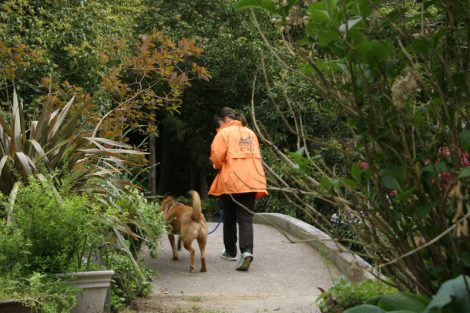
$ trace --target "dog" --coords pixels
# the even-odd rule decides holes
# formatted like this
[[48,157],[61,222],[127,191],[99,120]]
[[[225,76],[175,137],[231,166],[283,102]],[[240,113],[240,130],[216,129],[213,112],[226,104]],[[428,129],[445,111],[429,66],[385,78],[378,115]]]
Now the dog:
[[196,239],[198,243],[201,255],[201,272],[206,272],[207,270],[205,258],[205,250],[207,239],[207,223],[205,218],[201,211],[201,202],[199,194],[195,191],[190,191],[189,193],[192,197],[192,207],[183,204],[178,202],[173,198],[169,196],[165,197],[162,203],[162,208],[165,220],[169,228],[168,233],[168,237],[172,248],[173,260],[178,260],[178,253],[175,241],[175,234],[179,235],[178,246],[178,251],[181,247],[181,241],[185,249],[189,251],[190,255],[190,272],[194,271],[195,259],[195,251],[192,246],[192,242]]

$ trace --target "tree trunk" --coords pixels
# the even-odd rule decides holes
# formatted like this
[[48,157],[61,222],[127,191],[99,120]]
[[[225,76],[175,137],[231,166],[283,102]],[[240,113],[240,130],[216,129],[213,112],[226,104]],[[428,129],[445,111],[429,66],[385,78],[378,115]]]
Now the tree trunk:
[[164,122],[162,130],[161,128],[160,137],[161,155],[159,182],[157,190],[159,194],[164,194],[170,191],[171,172],[172,160],[172,144],[170,139],[168,135],[168,128]]
[[[149,162],[149,184],[150,186],[151,196],[156,196],[157,194],[157,183],[156,160],[156,130],[153,132],[151,132],[149,140],[150,159]],[[150,123],[150,127],[151,129],[155,129],[155,121],[151,121]],[[155,112],[152,112],[152,113],[155,118]]]

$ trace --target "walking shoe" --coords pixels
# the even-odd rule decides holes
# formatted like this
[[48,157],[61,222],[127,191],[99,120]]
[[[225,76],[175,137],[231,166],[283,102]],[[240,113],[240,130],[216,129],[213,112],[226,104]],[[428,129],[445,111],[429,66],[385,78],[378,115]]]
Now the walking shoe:
[[237,261],[237,257],[236,256],[232,256],[227,253],[225,249],[224,249],[220,252],[219,256],[225,260],[230,261]]
[[249,252],[245,252],[241,254],[237,265],[236,270],[241,271],[247,271],[249,268],[253,260],[253,255]]

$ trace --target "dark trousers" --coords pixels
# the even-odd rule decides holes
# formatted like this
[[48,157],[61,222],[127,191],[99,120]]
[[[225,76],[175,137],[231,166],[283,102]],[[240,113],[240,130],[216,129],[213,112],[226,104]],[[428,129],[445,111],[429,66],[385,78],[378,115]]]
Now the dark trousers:
[[255,208],[255,193],[240,193],[242,194],[222,195],[221,198],[221,202],[224,216],[223,217],[223,233],[225,249],[229,255],[234,256],[237,254],[237,222],[238,224],[240,253],[248,252],[253,253],[253,214],[245,209],[244,207],[248,208],[249,210],[253,212]]

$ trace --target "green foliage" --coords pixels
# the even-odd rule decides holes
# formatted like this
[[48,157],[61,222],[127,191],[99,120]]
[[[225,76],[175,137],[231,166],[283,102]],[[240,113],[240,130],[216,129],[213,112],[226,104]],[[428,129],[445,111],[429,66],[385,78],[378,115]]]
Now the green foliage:
[[[163,231],[163,222],[157,206],[146,201],[142,194],[132,189],[125,189],[125,184],[113,175],[126,169],[130,158],[119,158],[123,154],[143,154],[131,149],[129,145],[107,139],[90,136],[94,126],[87,115],[91,103],[84,103],[74,111],[72,98],[63,109],[52,110],[50,102],[45,102],[38,121],[32,121],[27,129],[21,104],[14,93],[13,109],[10,119],[0,119],[1,134],[0,165],[2,178],[1,185],[5,193],[11,193],[10,202],[3,205],[2,215],[11,225],[2,228],[2,235],[7,236],[0,249],[6,253],[6,259],[0,259],[1,266],[8,267],[14,260],[21,261],[16,264],[26,274],[36,271],[47,273],[101,268],[108,252],[119,251],[128,264],[132,264],[134,281],[139,283],[140,288],[148,285],[145,270],[136,260],[137,252],[143,242],[151,248],[152,254],[156,256],[157,242]],[[119,288],[133,290],[134,286],[127,286],[123,280]],[[111,244],[108,239],[112,233],[118,238]],[[20,182],[29,183],[21,187]],[[127,298],[128,304],[132,298]],[[69,117],[68,112],[74,113]]]
[[101,223],[97,227],[99,232],[104,238],[100,245],[104,248],[99,252],[105,267],[114,269],[115,273],[112,279],[112,307],[116,310],[130,304],[137,297],[145,297],[151,290],[151,274],[139,259],[141,249],[144,245],[149,249],[151,257],[156,257],[158,252],[158,243],[164,231],[165,225],[158,203],[148,201],[141,192],[130,186],[120,189],[110,183],[99,188],[106,191],[106,197],[97,198],[99,202],[95,218],[95,223]]
[[[335,1],[326,0],[312,2],[303,1],[293,6],[289,12],[275,12],[282,17],[279,25],[283,43],[289,47],[306,82],[310,84],[320,105],[342,120],[348,129],[343,138],[337,137],[342,157],[340,163],[329,164],[320,159],[312,163],[314,154],[302,156],[282,150],[282,141],[270,138],[270,128],[262,129],[285,166],[275,168],[278,175],[273,181],[276,185],[292,190],[290,195],[298,207],[306,207],[312,214],[321,215],[311,204],[295,194],[312,194],[338,207],[339,215],[380,269],[403,290],[419,290],[428,295],[433,294],[442,282],[470,270],[463,257],[469,248],[468,159],[467,139],[468,125],[468,97],[470,93],[468,55],[462,53],[461,47],[467,44],[470,28],[466,21],[470,15],[470,7],[462,2],[453,2],[450,6],[436,0],[406,1],[399,3],[353,0]],[[268,11],[277,1],[240,1],[238,6],[250,8],[256,5]],[[311,136],[305,136],[306,140],[287,151],[298,151],[301,145],[308,151],[316,148]],[[336,225],[327,219],[318,218],[319,226],[334,235]],[[360,170],[356,165],[365,160],[367,167]],[[285,111],[280,110],[274,114],[279,120]],[[298,173],[285,169],[296,168],[303,169]],[[436,238],[441,238],[431,244],[420,247]],[[413,250],[412,254],[404,258],[399,257]],[[269,99],[274,104],[278,99]],[[304,103],[302,109],[309,108]]]
[[[71,84],[85,87],[88,92],[95,91],[100,83],[100,78],[110,69],[101,62],[99,52],[109,50],[115,40],[122,37],[135,41],[134,32],[140,17],[145,11],[144,1],[122,0],[114,1],[110,0],[74,1],[53,1],[23,0],[19,1],[7,0],[0,5],[0,40],[10,46],[29,45],[32,49],[44,51],[43,60],[39,62],[31,62],[28,67],[17,79],[16,86],[24,96],[34,93],[34,89],[41,86],[40,79],[51,75],[57,81],[68,80]],[[129,51],[123,48],[120,52],[124,56]],[[140,30],[142,35],[147,31]]]
[[140,191],[134,188],[128,187],[123,191],[109,185],[108,190],[111,189],[108,195],[112,195],[112,203],[110,203],[104,216],[109,217],[112,226],[117,228],[124,234],[126,239],[129,243],[129,247],[133,256],[137,257],[142,245],[144,245],[149,249],[151,256],[156,257],[158,246],[158,240],[162,235],[164,231],[164,224],[163,215],[159,207],[158,203],[148,201]]
[[125,141],[123,134],[130,128],[152,134],[156,131],[155,126],[150,124],[155,120],[155,111],[164,107],[173,112],[178,110],[183,89],[190,86],[193,72],[198,79],[210,80],[210,73],[189,58],[202,54],[203,50],[195,46],[193,41],[181,37],[178,43],[156,31],[154,26],[139,27],[152,5],[146,1],[108,1],[64,2],[25,0],[21,1],[4,1],[0,7],[0,58],[0,71],[5,77],[0,83],[0,102],[5,109],[10,101],[10,91],[19,90],[29,105],[25,109],[26,115],[40,114],[44,93],[55,94],[49,99],[55,107],[63,107],[62,99],[76,95],[83,102],[92,103],[96,109],[87,113],[87,118],[99,118],[93,137],[100,131],[101,136],[110,139]]
[[269,0],[265,1],[261,0],[240,0],[238,3],[238,8],[242,9],[257,8],[261,8],[266,10],[272,13],[278,13],[278,11],[274,2]]
[[12,214],[18,229],[23,237],[24,243],[28,244],[27,263],[27,270],[35,272],[58,273],[73,270],[75,266],[80,270],[82,254],[88,252],[86,246],[88,240],[94,236],[91,223],[93,221],[90,210],[87,205],[89,200],[86,196],[71,194],[59,194],[51,185],[31,179],[28,185],[20,188]]
[[442,284],[437,293],[427,307],[424,313],[439,313],[462,312],[470,311],[470,277],[461,275],[462,276],[457,277]]
[[466,130],[468,131],[463,131],[459,136],[459,140],[460,144],[465,150],[470,151],[470,131]]
[[279,15],[285,18],[292,7],[294,5],[299,1],[297,0],[292,0],[284,1],[284,3],[275,3],[274,1],[266,0],[240,0],[238,3],[238,9],[260,8],[268,11],[277,15]]
[[[21,102],[14,90],[10,121],[0,116],[0,190],[8,195],[16,182],[21,181],[26,183],[31,175],[59,170],[67,174],[74,170],[76,177],[75,185],[78,187],[92,177],[106,177],[125,168],[126,161],[122,156],[127,153],[137,155],[144,153],[130,149],[129,145],[103,138],[93,136],[90,129],[93,125],[89,115],[91,106],[90,102],[81,103],[73,112],[74,97],[61,109],[54,110],[49,100],[44,100],[41,114],[37,120],[28,121]],[[100,163],[105,156],[112,157],[105,163]]]
[[110,68],[110,72],[102,77],[102,92],[113,96],[116,106],[102,117],[95,128],[94,135],[99,130],[101,135],[107,138],[114,138],[126,141],[123,134],[128,128],[146,134],[153,134],[156,130],[155,126],[156,112],[163,107],[172,114],[179,111],[181,104],[181,98],[183,90],[191,86],[191,82],[195,79],[210,80],[211,76],[207,69],[195,63],[195,58],[201,56],[204,50],[196,45],[195,41],[185,38],[175,41],[161,32],[154,31],[142,36],[137,48],[131,49],[131,54],[124,58],[120,57],[119,52],[124,43],[118,42],[113,50],[102,54]]
[[429,301],[428,299],[422,296],[417,295],[409,293],[405,293],[401,292],[385,296],[382,296],[379,298],[371,300],[370,302],[374,302],[379,307],[387,311],[396,311],[403,310],[416,312],[420,312],[425,309]]
[[454,279],[448,281],[443,284],[432,300],[422,296],[409,293],[405,293],[401,292],[388,295],[383,295],[369,299],[366,304],[362,304],[346,310],[345,313],[365,313],[374,312],[381,313],[385,312],[404,313],[443,313],[466,312],[470,310],[470,291],[468,283],[469,277],[462,275]]
[[[0,245],[0,268],[4,271],[15,262],[18,268],[18,277],[30,275],[33,269],[47,273],[70,270],[97,269],[110,266],[117,268],[116,294],[120,292],[126,303],[149,290],[149,275],[136,258],[143,243],[149,247],[153,256],[157,254],[157,241],[163,231],[163,221],[158,205],[149,202],[136,189],[124,187],[130,183],[120,180],[122,173],[130,173],[129,166],[138,167],[142,165],[143,154],[125,143],[125,136],[134,130],[145,129],[145,134],[155,134],[155,112],[164,107],[174,113],[180,106],[182,92],[194,78],[207,80],[211,77],[206,69],[190,59],[201,55],[203,51],[193,41],[181,37],[176,41],[155,30],[155,26],[141,27],[151,5],[148,1],[47,1],[23,0],[18,1],[3,1],[0,5],[0,91],[2,110],[11,105],[11,113],[0,113],[0,187],[3,194],[10,195],[11,201],[0,208],[0,216],[7,221],[1,224],[0,236],[5,238]],[[27,104],[17,97],[19,89]]]
[[5,276],[0,276],[0,283],[2,287],[0,290],[0,301],[10,300],[14,299],[18,301],[35,312],[42,313],[69,313],[75,304],[78,290],[72,287],[69,281],[52,277],[37,272],[25,277],[16,277],[11,273]]
[[317,302],[322,313],[340,313],[347,309],[364,303],[368,300],[377,296],[385,295],[395,293],[396,289],[387,284],[377,280],[367,280],[363,282],[355,284],[349,283],[344,280],[340,280],[335,286],[324,292],[318,297]]
[[129,305],[138,297],[146,297],[150,294],[152,286],[151,279],[151,272],[141,265],[141,270],[145,275],[136,275],[135,265],[127,256],[117,253],[111,253],[107,259],[107,265],[115,270],[116,273],[113,277],[111,283],[111,305],[114,310],[119,310]]
[[[362,313],[360,312],[367,313],[382,313],[387,311],[384,311],[384,310],[372,305],[368,304],[364,304],[359,306],[348,310],[349,313]],[[410,311],[405,311],[405,313],[410,313]]]
[[[142,193],[129,187],[120,189],[111,184],[100,187],[102,191],[107,190],[106,196],[100,197],[86,193],[77,194],[65,180],[60,183],[56,189],[52,184],[54,177],[50,177],[41,181],[31,178],[27,186],[20,185],[15,198],[7,203],[6,208],[12,205],[7,222],[0,220],[0,275],[11,281],[21,280],[33,273],[49,274],[108,268],[114,269],[116,274],[113,280],[113,305],[120,306],[131,303],[135,297],[147,295],[151,286],[149,282],[150,276],[144,265],[137,261],[139,251],[142,243],[149,247],[153,256],[157,253],[157,243],[163,232],[164,226],[162,214],[157,204],[149,202],[144,198]],[[55,289],[50,293],[51,301],[60,300],[59,295],[54,295]],[[22,294],[18,294],[19,300],[30,301]],[[14,296],[14,287],[8,295]]]
[[19,271],[24,264],[27,264],[27,260],[29,256],[30,246],[31,245],[24,237],[20,230],[12,226],[7,225],[5,220],[1,219],[0,222],[0,277],[8,273]]
[[296,210],[293,206],[286,202],[284,197],[281,192],[271,191],[269,197],[265,197],[256,202],[256,211],[261,212],[276,213],[280,213],[288,215],[296,218],[300,218],[299,214],[299,210]]

